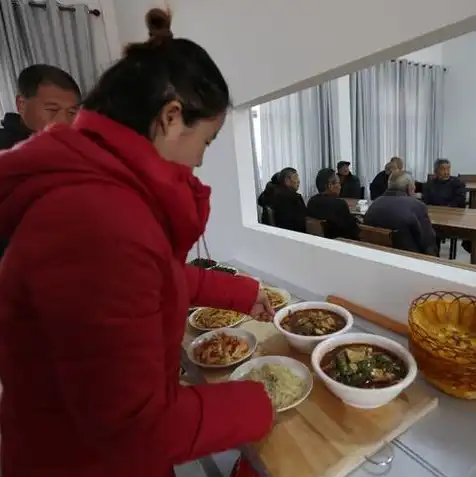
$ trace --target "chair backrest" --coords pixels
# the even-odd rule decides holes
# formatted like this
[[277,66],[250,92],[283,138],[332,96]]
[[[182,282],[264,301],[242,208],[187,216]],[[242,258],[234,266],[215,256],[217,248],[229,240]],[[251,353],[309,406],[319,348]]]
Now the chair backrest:
[[476,182],[476,175],[472,174],[459,174],[458,177],[462,182],[466,184],[466,183],[471,182]]
[[306,232],[307,234],[311,234],[316,236],[325,237],[325,233],[324,230],[326,222],[325,220],[320,220],[309,217],[307,217],[306,220]]
[[359,233],[360,241],[382,246],[388,247],[392,247],[392,238],[393,230],[389,229],[382,228],[359,224],[360,234]]
[[267,206],[263,207],[266,217],[266,225],[275,226],[276,226],[275,216],[274,211],[271,207]]
[[434,179],[435,175],[434,173],[429,173],[427,176],[427,182],[429,182]]

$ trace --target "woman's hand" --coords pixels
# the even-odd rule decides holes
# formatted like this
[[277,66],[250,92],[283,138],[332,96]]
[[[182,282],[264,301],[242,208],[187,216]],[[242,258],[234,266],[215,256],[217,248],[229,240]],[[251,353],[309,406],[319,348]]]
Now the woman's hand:
[[271,321],[275,313],[270,303],[266,292],[261,288],[257,297],[256,302],[252,309],[250,313],[250,317],[251,316],[258,321],[262,321],[267,322]]

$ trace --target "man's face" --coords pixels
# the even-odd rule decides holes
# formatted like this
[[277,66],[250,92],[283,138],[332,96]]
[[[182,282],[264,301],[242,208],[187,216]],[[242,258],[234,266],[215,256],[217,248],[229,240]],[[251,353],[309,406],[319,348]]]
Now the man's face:
[[341,184],[338,176],[336,175],[331,178],[329,182],[328,189],[328,194],[332,196],[339,196],[341,192]]
[[286,185],[290,188],[295,191],[298,191],[299,189],[300,183],[300,179],[298,174],[296,173],[292,173],[286,180]]
[[338,171],[339,175],[346,176],[348,176],[350,172],[349,167],[348,165],[345,165],[338,169]]
[[79,105],[79,98],[75,92],[66,90],[51,84],[44,84],[39,86],[36,96],[29,98],[18,96],[16,101],[18,112],[29,129],[35,132],[43,130],[47,125],[55,123],[67,124],[71,124],[77,112]]
[[442,180],[446,180],[450,178],[451,174],[451,166],[449,163],[445,163],[440,165],[438,169],[437,174],[438,179]]

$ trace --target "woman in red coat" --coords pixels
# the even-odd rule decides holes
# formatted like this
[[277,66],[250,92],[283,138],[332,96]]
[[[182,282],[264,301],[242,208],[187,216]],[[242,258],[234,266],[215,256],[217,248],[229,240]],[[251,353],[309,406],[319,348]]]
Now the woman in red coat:
[[179,364],[187,310],[191,304],[227,308],[258,315],[270,308],[253,280],[185,266],[187,252],[203,233],[209,213],[210,189],[192,175],[193,168],[201,165],[203,153],[222,127],[230,101],[227,85],[214,62],[202,48],[189,40],[172,38],[169,15],[159,10],[149,12],[150,41],[129,46],[124,57],[101,77],[72,127],[56,126],[0,156],[0,236],[11,241],[0,268],[0,375],[3,386],[1,424],[3,477],[160,477],[172,475],[176,464],[263,438],[272,426],[272,407],[263,386],[253,381],[186,387],[179,386]]

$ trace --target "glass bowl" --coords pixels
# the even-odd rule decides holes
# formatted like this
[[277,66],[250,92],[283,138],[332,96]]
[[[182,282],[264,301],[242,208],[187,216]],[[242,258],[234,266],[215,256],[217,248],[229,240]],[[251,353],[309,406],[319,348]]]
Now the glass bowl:
[[430,383],[447,394],[457,397],[470,400],[476,399],[476,297],[456,292],[433,292],[422,295],[413,301],[409,310],[409,347],[417,362],[420,372]]

